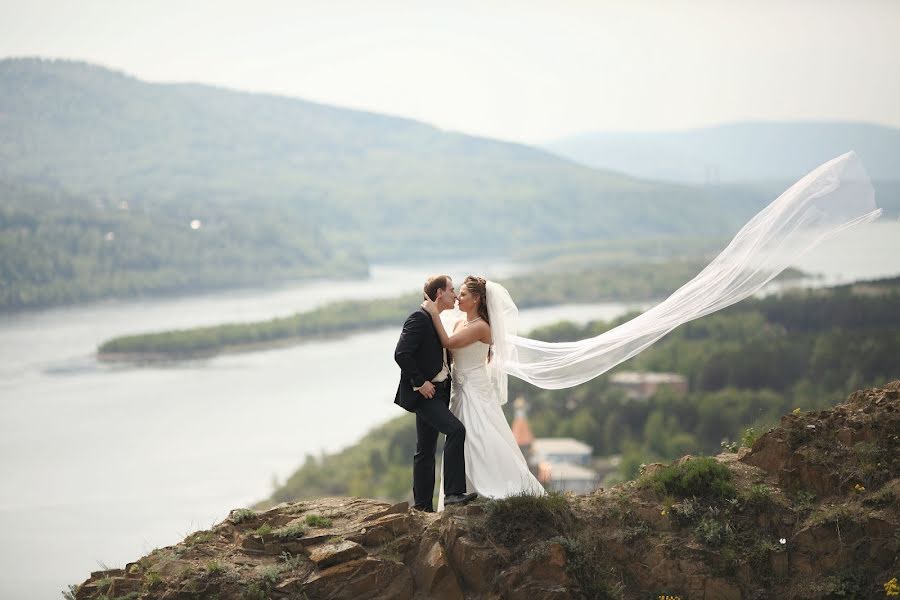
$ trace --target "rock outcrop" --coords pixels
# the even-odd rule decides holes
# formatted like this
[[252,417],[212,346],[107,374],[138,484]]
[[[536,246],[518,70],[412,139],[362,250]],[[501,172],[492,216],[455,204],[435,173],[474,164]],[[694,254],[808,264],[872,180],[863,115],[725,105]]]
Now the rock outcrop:
[[408,506],[355,498],[327,498],[280,505],[264,511],[237,510],[210,530],[193,533],[176,546],[160,549],[120,569],[92,573],[74,594],[78,600],[115,599],[332,599],[565,600],[579,598],[670,598],[714,600],[849,598],[884,598],[884,583],[900,574],[900,381],[882,388],[858,392],[832,410],[784,416],[780,425],[760,437],[752,448],[711,458],[686,457],[670,465],[650,465],[637,481],[583,496],[516,497],[498,501],[480,501],[435,515],[412,511]]

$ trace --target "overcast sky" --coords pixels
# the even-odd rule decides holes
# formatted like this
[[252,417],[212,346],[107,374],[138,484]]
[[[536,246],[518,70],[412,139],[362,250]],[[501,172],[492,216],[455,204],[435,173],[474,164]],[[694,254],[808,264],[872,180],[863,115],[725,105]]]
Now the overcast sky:
[[742,120],[777,119],[835,119],[873,122],[900,127],[900,0],[703,0],[535,1],[253,0],[0,0],[0,57],[33,56],[81,59],[121,70],[146,80],[203,82],[245,90],[270,92],[419,119],[446,129],[532,143],[593,130],[670,130]]

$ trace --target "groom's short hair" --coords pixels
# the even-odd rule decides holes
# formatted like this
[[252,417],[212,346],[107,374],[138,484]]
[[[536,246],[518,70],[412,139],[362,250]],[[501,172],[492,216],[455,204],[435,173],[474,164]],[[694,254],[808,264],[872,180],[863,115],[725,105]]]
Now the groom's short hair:
[[446,275],[436,275],[428,278],[423,289],[424,293],[431,301],[436,301],[437,291],[441,289],[445,289],[448,281],[450,277]]

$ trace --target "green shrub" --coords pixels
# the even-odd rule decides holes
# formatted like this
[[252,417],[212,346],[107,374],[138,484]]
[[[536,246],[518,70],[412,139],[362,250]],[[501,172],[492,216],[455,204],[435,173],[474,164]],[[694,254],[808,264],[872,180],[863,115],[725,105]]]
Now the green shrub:
[[733,498],[737,494],[733,482],[733,475],[727,467],[710,457],[700,457],[661,469],[649,476],[642,478],[638,484],[642,487],[650,487],[657,494],[662,497],[668,495],[680,498],[696,497],[717,498]]
[[531,536],[539,535],[543,537],[568,531],[574,525],[575,517],[565,496],[557,492],[551,492],[542,496],[519,494],[496,500],[489,500],[485,505],[486,516],[484,526],[486,533],[494,539],[503,544],[516,544]]
[[742,446],[745,447],[751,448],[757,440],[759,436],[758,432],[752,427],[748,427],[742,437]]
[[766,484],[753,484],[746,492],[741,494],[741,500],[746,507],[758,510],[769,506],[772,501],[772,490]]
[[331,519],[315,514],[310,514],[305,517],[305,522],[308,526],[313,527],[327,528],[332,526],[332,522]]
[[230,517],[233,523],[239,524],[255,517],[257,513],[250,509],[243,508],[232,511]]
[[703,516],[695,529],[695,533],[698,539],[705,545],[711,547],[717,547],[722,545],[726,540],[730,533],[729,528],[717,520],[708,516]]
[[301,537],[305,534],[305,529],[300,523],[292,523],[292,524],[274,531],[275,536],[282,539]]

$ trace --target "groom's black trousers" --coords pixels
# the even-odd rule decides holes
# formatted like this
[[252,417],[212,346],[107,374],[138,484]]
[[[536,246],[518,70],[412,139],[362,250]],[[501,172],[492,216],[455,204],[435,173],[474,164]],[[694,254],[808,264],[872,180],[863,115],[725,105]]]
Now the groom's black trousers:
[[446,434],[444,449],[444,465],[443,482],[445,495],[462,494],[466,493],[466,481],[464,457],[465,427],[449,410],[450,386],[447,382],[442,385],[435,383],[435,395],[430,399],[423,398],[419,400],[415,412],[416,418],[417,443],[413,471],[413,491],[415,506],[432,510],[435,481],[435,457],[438,433]]

